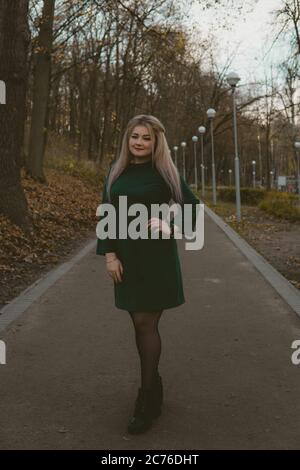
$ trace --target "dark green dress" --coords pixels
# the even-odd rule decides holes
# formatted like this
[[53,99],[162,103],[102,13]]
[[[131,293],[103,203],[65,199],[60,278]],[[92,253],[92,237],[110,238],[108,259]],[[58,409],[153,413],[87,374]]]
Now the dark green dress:
[[[103,255],[108,252],[115,252],[123,265],[122,283],[114,283],[115,307],[129,311],[157,311],[172,308],[185,303],[180,263],[178,255],[176,238],[162,239],[160,233],[158,239],[116,239],[97,239],[96,254]],[[111,187],[111,202],[114,206],[118,215],[118,208],[119,196],[127,195],[127,207],[135,203],[142,203],[146,205],[148,210],[148,221],[151,217],[151,203],[161,204],[165,203],[169,204],[172,198],[170,189],[156,168],[152,166],[152,160],[142,163],[130,164],[114,182]],[[180,174],[181,186],[185,203],[193,204],[193,230],[195,225],[196,205],[200,202]],[[103,191],[102,202],[109,202],[106,196],[106,187],[107,175]],[[137,217],[128,216],[128,223]]]

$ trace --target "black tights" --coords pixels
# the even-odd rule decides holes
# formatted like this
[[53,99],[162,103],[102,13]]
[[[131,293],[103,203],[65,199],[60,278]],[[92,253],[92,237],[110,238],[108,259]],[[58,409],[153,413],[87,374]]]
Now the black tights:
[[158,372],[158,367],[161,351],[161,339],[158,328],[158,324],[163,310],[155,312],[129,312],[133,322],[135,330],[135,335],[136,343],[140,358],[141,372],[141,386],[144,390],[150,388],[153,379]]

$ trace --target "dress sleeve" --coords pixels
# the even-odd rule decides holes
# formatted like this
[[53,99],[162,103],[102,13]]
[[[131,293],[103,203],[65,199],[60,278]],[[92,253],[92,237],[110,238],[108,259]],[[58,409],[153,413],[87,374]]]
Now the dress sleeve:
[[[118,240],[114,239],[108,239],[110,238],[103,239],[99,239],[97,236],[97,240],[96,253],[98,255],[104,255],[107,253],[112,252],[116,252],[117,250],[116,241]],[[105,180],[103,188],[102,199],[101,203],[105,203],[109,202],[107,196],[106,190],[106,186],[109,174],[110,174],[111,166],[109,170],[109,171],[105,179]],[[105,216],[101,216],[100,215],[98,223],[103,217]]]
[[[182,233],[185,234],[184,204],[192,204],[192,230],[194,233],[196,224],[197,214],[199,210],[198,204],[200,204],[200,200],[194,194],[189,186],[181,175],[179,175],[180,177],[181,188],[183,197],[183,203],[181,204],[183,221],[182,222]],[[170,222],[171,234],[171,238],[174,238],[174,217]],[[188,230],[186,230],[186,233],[188,233]]]

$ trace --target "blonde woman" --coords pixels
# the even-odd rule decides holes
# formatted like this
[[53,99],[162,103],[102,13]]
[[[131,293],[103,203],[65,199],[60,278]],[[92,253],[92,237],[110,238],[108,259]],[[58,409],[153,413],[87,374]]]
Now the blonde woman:
[[[140,115],[130,119],[124,134],[119,158],[111,165],[104,185],[102,202],[112,204],[118,215],[119,196],[127,196],[127,208],[136,203],[143,203],[148,209],[149,217],[147,227],[151,232],[148,238],[114,238],[98,239],[96,253],[106,257],[107,272],[114,282],[115,304],[117,308],[128,311],[133,323],[137,349],[139,354],[141,370],[141,383],[135,403],[135,408],[127,429],[130,434],[145,432],[152,424],[152,420],[160,415],[163,398],[162,378],[157,370],[161,353],[161,338],[157,327],[163,310],[176,307],[185,303],[180,265],[174,233],[174,224],[172,220],[169,226],[159,218],[151,218],[151,204],[173,203],[192,204],[193,212],[193,230],[195,225],[196,205],[200,203],[179,173],[172,160],[166,139],[164,126],[156,117],[149,115]],[[150,238],[154,230],[158,231],[158,238]],[[169,238],[161,238],[162,231],[169,234]],[[128,225],[133,216],[127,216]]]

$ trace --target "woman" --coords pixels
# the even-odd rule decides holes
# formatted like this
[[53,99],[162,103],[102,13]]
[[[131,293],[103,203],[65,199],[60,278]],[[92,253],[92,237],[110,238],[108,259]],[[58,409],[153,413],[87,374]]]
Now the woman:
[[[159,218],[149,218],[147,226],[151,232],[149,238],[118,238],[118,220],[116,229],[117,238],[98,238],[96,254],[105,255],[108,274],[114,282],[115,307],[129,311],[135,331],[135,337],[141,365],[141,384],[135,404],[135,409],[128,425],[128,432],[134,434],[146,431],[151,425],[152,419],[160,415],[163,396],[162,380],[158,368],[161,351],[161,340],[158,328],[158,323],[164,309],[173,308],[185,303],[180,266],[174,232],[174,220],[169,225]],[[199,202],[178,172],[172,160],[166,139],[164,125],[152,115],[140,115],[130,119],[124,134],[119,158],[111,167],[105,182],[103,193],[102,202],[112,204],[118,215],[119,196],[127,196],[127,208],[136,203],[143,203],[151,215],[151,204],[169,204],[171,200],[181,205],[192,204],[193,214],[193,231],[195,226],[196,206]],[[159,231],[157,238],[151,238],[152,231]],[[162,238],[162,232],[168,233],[169,238]],[[128,225],[133,216],[127,216]]]

